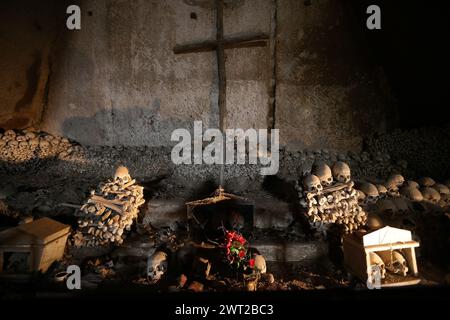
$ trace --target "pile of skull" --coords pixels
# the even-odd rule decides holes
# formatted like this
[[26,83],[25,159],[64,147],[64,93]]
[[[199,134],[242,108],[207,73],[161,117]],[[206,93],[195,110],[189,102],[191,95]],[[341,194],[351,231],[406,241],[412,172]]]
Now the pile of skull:
[[[391,250],[389,251],[385,251],[369,252],[370,264],[372,268],[371,276],[373,279],[376,275],[378,272],[382,280],[386,277],[386,271],[399,275],[406,276],[409,269],[407,261],[404,254],[399,250]],[[373,268],[376,266],[378,268]]]
[[102,246],[111,243],[122,244],[125,237],[124,230],[129,231],[134,220],[138,215],[138,209],[145,201],[143,197],[143,187],[136,184],[136,182],[129,174],[127,168],[122,166],[117,168],[113,180],[110,180],[105,183],[100,183],[96,190],[92,190],[90,196],[77,213],[76,215],[80,217],[78,221],[78,227],[73,237],[73,243],[75,247],[88,246]]
[[366,150],[372,153],[377,152],[388,153],[393,157],[397,159],[408,159],[408,170],[399,171],[410,176],[431,175],[435,175],[448,174],[448,157],[445,151],[450,149],[450,131],[447,125],[441,127],[424,127],[419,129],[405,130],[396,130],[383,134],[370,137],[365,141]]
[[348,163],[352,170],[352,176],[356,181],[360,178],[367,178],[386,177],[394,173],[403,172],[407,171],[408,163],[404,160],[398,160],[394,161],[388,153],[374,152],[371,153],[364,151],[359,154],[353,152],[349,152],[347,157],[338,160]]
[[8,130],[3,133],[5,134],[0,134],[0,160],[6,163],[12,163],[13,165],[38,158],[46,158],[58,156],[62,158],[66,157],[79,147],[72,144],[68,139],[54,135],[40,132],[35,132],[28,130],[17,132],[13,130]]
[[318,228],[326,224],[332,223],[342,225],[346,233],[357,230],[366,223],[367,216],[363,209],[358,204],[357,192],[353,187],[354,183],[351,180],[350,168],[346,163],[338,161],[333,164],[331,169],[327,164],[323,163],[314,164],[310,174],[305,175],[302,180],[302,186],[297,183],[296,188],[299,194],[300,200],[300,204],[304,209],[307,216],[312,226]]
[[[341,161],[346,163],[352,168],[352,178],[356,179],[361,178],[367,178],[386,177],[393,173],[402,172],[406,171],[408,164],[405,160],[393,160],[389,154],[380,152],[370,152],[364,151],[360,153],[356,153],[351,151],[347,152],[337,152],[332,150],[324,149],[323,150],[305,151],[299,152],[299,162],[302,164],[298,171],[305,173],[309,173],[312,164],[318,162],[333,163],[336,161]],[[298,161],[292,165],[294,166],[298,166]],[[282,166],[286,166],[285,162]]]
[[383,213],[406,213],[412,211],[412,202],[419,202],[425,204],[429,204],[446,210],[450,205],[450,180],[447,180],[444,184],[435,182],[431,177],[421,177],[417,182],[412,180],[405,181],[404,177],[398,174],[394,174],[389,177],[385,183],[375,184],[368,182],[364,182],[357,185],[358,199],[361,206],[375,204],[378,212]]

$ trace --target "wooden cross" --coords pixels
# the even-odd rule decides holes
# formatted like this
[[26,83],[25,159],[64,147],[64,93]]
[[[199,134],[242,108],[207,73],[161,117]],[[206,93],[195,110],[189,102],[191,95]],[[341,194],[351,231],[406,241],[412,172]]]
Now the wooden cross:
[[225,61],[225,53],[224,49],[250,47],[265,47],[269,38],[269,35],[263,33],[236,37],[224,38],[223,23],[223,12],[224,4],[223,0],[215,0],[216,18],[216,39],[201,42],[175,46],[173,50],[175,54],[195,53],[196,52],[216,51],[217,55],[219,94],[218,98],[219,112],[219,126],[221,131],[224,131],[224,122],[226,115],[226,84]]

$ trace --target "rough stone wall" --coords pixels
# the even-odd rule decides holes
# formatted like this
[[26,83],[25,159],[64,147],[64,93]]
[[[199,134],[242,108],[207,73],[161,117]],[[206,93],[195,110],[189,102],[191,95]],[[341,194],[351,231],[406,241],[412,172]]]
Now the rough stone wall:
[[50,57],[52,48],[57,35],[57,11],[64,12],[64,7],[59,11],[57,1],[29,1],[23,0],[11,1],[7,0],[0,3],[0,127],[5,129],[24,128],[37,125],[40,121],[46,100],[46,96],[50,70]]
[[387,123],[386,119],[387,111],[386,100],[379,88],[373,68],[367,60],[367,54],[360,44],[363,39],[358,38],[358,32],[340,1],[330,1],[324,0],[312,1],[310,6],[305,6],[303,1],[278,0],[278,27],[276,121],[277,125],[282,131],[280,135],[282,143],[290,147],[315,149],[321,146],[337,149],[359,149],[361,145],[361,138],[368,133],[385,130]]
[[[137,0],[133,1],[113,0],[85,0],[80,3],[82,11],[82,29],[78,31],[66,31],[64,22],[53,55],[51,80],[47,99],[42,91],[36,98],[47,102],[40,129],[74,139],[84,144],[97,145],[141,145],[156,146],[169,144],[172,130],[181,127],[190,129],[195,120],[203,120],[204,126],[217,127],[218,123],[216,56],[214,52],[174,55],[172,50],[175,45],[215,38],[215,16],[209,0]],[[313,1],[310,7],[298,0],[277,0],[276,102],[275,127],[280,129],[280,142],[292,149],[310,148],[360,149],[363,135],[386,130],[384,102],[373,72],[360,49],[349,26],[341,2],[327,0]],[[270,46],[261,48],[226,49],[227,89],[227,109],[226,128],[266,128],[271,115],[269,101],[272,72]],[[226,36],[271,31],[273,0],[229,0],[224,11],[224,28]],[[7,105],[14,105],[17,98],[10,96]],[[64,8],[58,14],[66,17]]]
[[[195,120],[203,121],[204,126],[217,127],[218,121],[216,61],[214,52],[175,55],[172,50],[175,45],[215,38],[215,16],[211,7],[195,1],[169,0],[171,1],[87,1],[83,4],[82,12],[92,11],[92,16],[82,16],[82,30],[67,33],[68,40],[56,62],[55,80],[50,91],[48,112],[42,129],[61,134],[87,144],[114,144],[155,146],[169,144],[171,131],[176,128],[191,128]],[[227,127],[247,127],[264,128],[267,109],[267,71],[268,59],[267,48],[227,50],[228,88],[227,93],[230,116],[226,119]],[[268,31],[270,23],[270,2],[259,0],[255,2],[236,2],[236,6],[227,8],[224,15],[225,35],[242,34],[241,30],[248,32]],[[195,13],[196,19],[191,18],[191,13]]]

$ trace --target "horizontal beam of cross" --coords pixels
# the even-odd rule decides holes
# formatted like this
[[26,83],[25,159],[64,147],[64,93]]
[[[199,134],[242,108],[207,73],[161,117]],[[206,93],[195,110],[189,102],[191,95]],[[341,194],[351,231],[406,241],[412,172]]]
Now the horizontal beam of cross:
[[[259,33],[251,35],[230,37],[224,38],[223,18],[224,0],[215,0],[216,22],[216,40],[206,40],[206,41],[175,46],[172,51],[176,54],[193,53],[201,52],[216,51],[217,58],[218,88],[219,123],[219,127],[222,132],[225,130],[224,126],[226,114],[226,83],[225,60],[225,49],[235,48],[256,47],[266,47],[269,39],[268,35],[263,33]],[[220,169],[220,181],[219,186],[223,184],[224,166],[222,165]]]
[[222,39],[223,40],[209,40],[201,42],[179,45],[175,46],[173,50],[175,54],[191,53],[200,52],[205,52],[212,51],[216,50],[219,45],[222,45],[224,49],[238,48],[253,47],[263,47],[267,46],[267,41],[269,40],[269,36],[263,33],[246,36],[240,36]]

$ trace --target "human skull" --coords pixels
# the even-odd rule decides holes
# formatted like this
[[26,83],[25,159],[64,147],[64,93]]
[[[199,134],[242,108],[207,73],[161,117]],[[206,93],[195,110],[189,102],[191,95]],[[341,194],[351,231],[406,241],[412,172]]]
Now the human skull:
[[332,173],[334,178],[339,182],[345,183],[350,182],[351,173],[350,168],[347,163],[340,161],[338,161],[333,164],[332,169]]
[[18,135],[15,140],[19,142],[26,141],[27,139],[25,135]]
[[254,270],[258,273],[264,274],[267,270],[265,258],[262,255],[258,254],[254,254],[253,257],[255,262],[254,265]]
[[131,177],[127,168],[123,166],[119,166],[116,170],[114,176],[114,180],[120,179],[122,182],[126,182],[131,181]]
[[418,180],[418,181],[421,186],[426,187],[430,187],[434,185],[435,183],[435,182],[432,178],[428,177],[423,177]]
[[438,203],[441,197],[439,193],[434,189],[430,187],[424,187],[426,188],[422,188],[421,191],[423,196],[423,200],[433,203]]
[[4,136],[13,137],[17,136],[16,135],[15,131],[10,129],[11,130],[7,130],[4,132]]
[[330,168],[327,164],[323,163],[317,163],[319,164],[314,164],[312,168],[312,173],[318,177],[320,181],[323,186],[329,186],[333,183],[333,178],[332,173]]
[[32,132],[26,132],[25,135],[26,139],[29,140],[34,139],[36,136],[36,134]]
[[395,214],[397,212],[397,208],[396,206],[391,199],[380,199],[376,204],[379,213]]
[[50,143],[54,146],[56,146],[60,144],[61,139],[58,137],[54,137],[54,139],[50,140]]
[[11,140],[6,144],[10,147],[14,147],[14,148],[18,147],[19,142],[15,140]]
[[29,142],[29,146],[33,148],[37,148],[35,147],[39,146],[39,138],[36,137],[36,138],[31,139]]
[[387,190],[385,186],[381,184],[377,184],[376,186],[378,191],[378,193],[380,197],[381,198],[385,197],[387,193]]
[[46,134],[42,136],[42,139],[50,142],[50,141],[54,139],[54,136],[50,134]]
[[168,264],[167,255],[165,252],[161,251],[156,251],[153,255],[149,256],[148,260],[147,261],[147,275],[149,282],[154,283],[158,282],[167,270],[168,268]]
[[364,182],[359,186],[359,190],[363,192],[365,195],[366,196],[365,200],[369,203],[375,203],[379,196],[378,190],[375,185],[371,184],[373,183]]
[[441,199],[440,197],[439,205],[442,207],[446,207],[450,205],[450,194],[441,194]]
[[366,197],[365,193],[360,190],[357,190],[356,188],[356,193],[357,199],[359,203],[364,203],[366,198]]
[[403,176],[399,174],[392,174],[388,179],[386,183],[386,188],[387,188],[389,192],[395,192],[403,185],[404,181],[405,181]]
[[450,194],[450,190],[446,185],[438,183],[437,183],[433,185],[432,188],[439,192],[441,194]]
[[245,222],[244,216],[237,211],[234,211],[234,210],[230,212],[229,217],[229,223],[233,230],[238,230],[238,231],[244,228]]
[[323,187],[321,184],[320,180],[317,176],[312,174],[307,174],[303,179],[303,183],[304,189],[308,192],[318,192],[320,193],[322,191]]
[[[369,252],[370,264],[372,270],[377,267],[379,268],[379,272],[381,276],[382,280],[383,278],[384,280],[386,271],[384,262],[378,254],[374,252]],[[372,272],[371,276],[373,277],[374,275]]]
[[396,212],[401,213],[406,213],[411,211],[412,209],[412,207],[410,201],[402,197],[394,197],[393,199],[392,197],[392,201],[396,207]]
[[423,196],[419,189],[411,185],[404,185],[400,190],[400,194],[409,199],[412,201],[416,201],[419,202],[423,200]]
[[395,251],[384,251],[378,252],[379,256],[381,257],[385,264],[387,270],[395,274],[400,274],[404,276],[406,276],[408,272],[408,265],[406,260],[403,256],[398,250],[393,250]]
[[40,140],[39,145],[40,148],[43,149],[50,147],[50,143],[46,140]]
[[19,143],[19,147],[23,149],[29,148],[28,147],[29,145],[27,141],[20,141]]
[[367,219],[366,223],[369,228],[372,229],[377,229],[383,227],[383,223],[381,219],[378,214],[373,213],[369,213]]
[[411,180],[409,180],[405,182],[405,186],[412,187],[418,189],[420,187],[419,183],[416,183],[418,182]]

